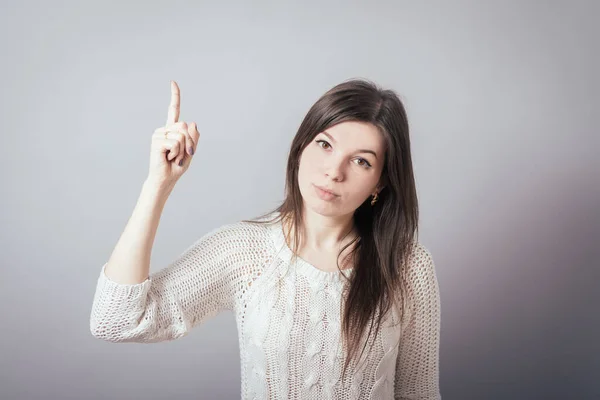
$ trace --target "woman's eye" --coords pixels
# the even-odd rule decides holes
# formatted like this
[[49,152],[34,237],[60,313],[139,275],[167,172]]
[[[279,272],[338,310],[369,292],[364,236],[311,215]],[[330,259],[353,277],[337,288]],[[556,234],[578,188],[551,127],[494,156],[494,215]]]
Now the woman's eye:
[[323,140],[318,140],[316,141],[321,148],[325,148],[322,146],[321,147],[321,143],[323,143],[327,145],[327,146],[331,146],[330,145],[327,141]]
[[370,168],[371,166],[371,165],[367,160],[360,158],[356,160],[359,160],[357,161],[363,162],[363,164],[359,164],[360,166],[364,166],[366,168]]

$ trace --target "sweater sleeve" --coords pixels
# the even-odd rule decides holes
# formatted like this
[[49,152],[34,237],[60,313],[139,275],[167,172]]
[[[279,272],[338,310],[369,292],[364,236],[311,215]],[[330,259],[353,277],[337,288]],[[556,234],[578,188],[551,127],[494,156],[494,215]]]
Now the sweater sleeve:
[[132,342],[149,343],[176,339],[186,335],[193,327],[224,310],[233,310],[236,297],[236,289],[245,278],[243,263],[239,260],[243,244],[231,225],[224,225],[201,237],[165,268],[149,276],[144,282],[137,284],[120,284],[109,279],[105,273],[106,263],[102,268],[98,279],[90,317],[90,329],[93,337],[112,342]]
[[441,396],[439,388],[439,351],[441,316],[439,288],[433,260],[430,252],[420,243],[416,248],[410,267],[407,272],[408,297],[413,308],[401,337],[396,364],[394,395],[394,400],[440,400]]

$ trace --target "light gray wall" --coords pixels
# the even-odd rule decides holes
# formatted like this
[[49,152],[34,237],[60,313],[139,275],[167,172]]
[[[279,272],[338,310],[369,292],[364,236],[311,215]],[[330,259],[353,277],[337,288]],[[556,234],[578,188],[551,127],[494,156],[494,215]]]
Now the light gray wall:
[[201,141],[191,168],[177,186],[164,211],[153,252],[152,272],[159,270],[209,229],[266,212],[282,199],[286,156],[292,137],[311,104],[328,88],[350,77],[366,77],[398,91],[406,104],[412,129],[412,147],[422,215],[420,240],[430,249],[436,262],[442,302],[441,385],[443,399],[600,399],[600,318],[598,132],[599,101],[598,2],[521,1],[481,2],[463,0],[451,2],[235,2],[3,2],[0,14],[2,155],[1,170],[0,389],[1,399],[239,399],[239,351],[233,314],[221,314],[179,341],[149,345],[105,343],[93,338],[88,330],[89,314],[97,276],[129,218],[147,171],[151,133],[165,123],[171,78],[181,86],[181,120],[199,122]]

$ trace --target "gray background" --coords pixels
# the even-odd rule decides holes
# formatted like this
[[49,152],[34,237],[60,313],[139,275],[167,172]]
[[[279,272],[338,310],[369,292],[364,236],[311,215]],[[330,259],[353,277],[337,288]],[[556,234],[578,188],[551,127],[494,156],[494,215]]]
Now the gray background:
[[202,137],[192,166],[179,183],[166,206],[153,250],[152,273],[163,267],[209,229],[264,213],[282,201],[286,155],[293,136],[311,104],[330,87],[350,77],[365,77],[398,91],[406,105],[412,129],[412,148],[422,216],[420,239],[434,255],[442,298],[441,388],[444,399],[600,399],[599,181],[597,120],[599,103],[598,3],[557,1],[347,2],[281,4],[277,2],[37,2],[3,2],[0,16],[2,145],[1,170],[0,399],[236,399],[240,392],[239,347],[232,313],[218,315],[179,341],[151,345],[106,343],[93,338],[89,331],[89,314],[99,269],[108,258],[133,209],[147,171],[151,133],[166,122],[170,79],[181,85],[181,120],[198,122]]

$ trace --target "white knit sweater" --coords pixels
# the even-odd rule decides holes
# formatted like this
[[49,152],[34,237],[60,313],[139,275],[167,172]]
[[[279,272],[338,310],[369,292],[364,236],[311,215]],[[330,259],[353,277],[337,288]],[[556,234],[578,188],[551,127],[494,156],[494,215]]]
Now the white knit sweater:
[[[339,379],[344,359],[341,342],[340,299],[345,280],[338,271],[324,272],[299,257],[296,263],[291,262],[292,253],[285,241],[281,223],[266,225],[238,222],[221,226],[200,238],[169,265],[138,284],[119,284],[107,278],[103,266],[99,277],[91,311],[90,330],[95,337],[112,342],[156,342],[176,339],[187,334],[191,329],[224,310],[231,310],[235,315],[239,337],[241,364],[241,399],[249,399],[403,399],[440,400],[439,377],[440,300],[437,278],[431,255],[420,242],[414,248],[407,275],[411,313],[401,325],[395,312],[385,319],[380,330],[368,341],[375,346],[359,362],[353,361],[344,380]],[[342,272],[348,276],[353,270],[347,269]]]

